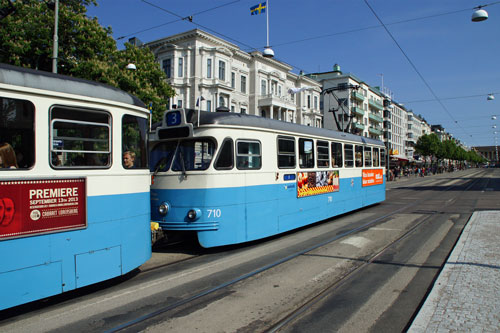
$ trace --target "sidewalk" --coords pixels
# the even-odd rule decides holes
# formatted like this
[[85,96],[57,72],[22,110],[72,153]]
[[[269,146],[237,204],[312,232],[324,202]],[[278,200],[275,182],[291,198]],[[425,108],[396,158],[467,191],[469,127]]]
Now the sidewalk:
[[480,211],[474,213],[471,217],[426,300],[412,324],[407,332],[500,332],[500,211]]

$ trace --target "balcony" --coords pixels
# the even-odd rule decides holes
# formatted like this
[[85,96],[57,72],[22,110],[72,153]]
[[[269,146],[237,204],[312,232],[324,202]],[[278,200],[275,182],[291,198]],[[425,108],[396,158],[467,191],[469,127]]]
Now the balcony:
[[368,129],[369,133],[377,135],[382,135],[382,129],[378,127],[369,127]]
[[351,95],[352,98],[355,99],[356,99],[360,101],[364,101],[365,99],[365,97],[361,94],[355,91],[353,91]]
[[363,130],[365,129],[365,125],[361,123],[355,123],[354,126],[354,128],[358,129]]
[[369,105],[376,109],[381,110],[383,109],[383,105],[380,103],[372,99],[369,100]]
[[262,95],[258,96],[258,106],[261,107],[265,107],[274,106],[286,108],[293,110],[297,109],[296,108],[296,105],[294,101],[288,96],[279,96],[272,94],[268,94],[266,95]]
[[361,116],[364,116],[364,110],[358,107],[352,107],[352,112],[353,112]]
[[373,113],[369,113],[369,119],[379,123],[383,122],[383,118],[378,115]]

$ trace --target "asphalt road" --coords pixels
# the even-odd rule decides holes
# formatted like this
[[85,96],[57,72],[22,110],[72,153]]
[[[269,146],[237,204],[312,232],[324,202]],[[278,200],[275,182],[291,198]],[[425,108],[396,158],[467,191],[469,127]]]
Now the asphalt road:
[[[293,232],[250,244],[205,251],[193,245],[181,245],[156,251],[151,261],[127,277],[17,309],[15,313],[5,314],[0,322],[0,331],[103,331],[116,329],[136,319],[142,319],[123,330],[157,332],[250,332],[276,330],[288,332],[321,331],[376,331],[401,332],[407,327],[473,211],[483,209],[500,210],[500,169],[473,169],[423,178],[412,178],[388,183],[387,200],[383,203]],[[325,244],[285,261],[283,259],[321,243]],[[352,233],[348,231],[377,219],[374,225]],[[203,297],[192,297],[205,292]],[[260,273],[249,276],[254,270]],[[282,261],[279,265],[270,265]]]

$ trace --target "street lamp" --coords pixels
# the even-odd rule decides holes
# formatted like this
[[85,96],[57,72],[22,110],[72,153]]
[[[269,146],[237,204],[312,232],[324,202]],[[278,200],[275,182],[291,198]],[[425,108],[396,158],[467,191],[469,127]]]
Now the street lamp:
[[126,67],[127,70],[130,70],[135,71],[137,69],[135,64],[133,63],[129,63]]
[[480,6],[473,8],[476,9],[473,13],[471,19],[474,22],[480,22],[488,19],[488,13],[483,9],[481,8],[484,6]]

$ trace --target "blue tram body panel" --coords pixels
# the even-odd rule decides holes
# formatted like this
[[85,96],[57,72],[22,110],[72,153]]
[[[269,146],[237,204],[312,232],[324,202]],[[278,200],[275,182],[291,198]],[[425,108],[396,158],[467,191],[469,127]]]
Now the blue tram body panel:
[[[159,222],[161,227],[167,230],[197,231],[198,239],[202,247],[211,247],[251,241],[291,230],[385,200],[385,184],[378,185],[361,188],[361,178],[340,179],[340,191],[301,198],[297,198],[296,183],[290,183],[230,188],[190,189],[164,190],[157,189],[152,191],[158,202],[167,201],[171,204],[171,210],[166,218],[162,218],[157,212],[157,203],[152,204],[152,220]],[[201,218],[195,221],[190,221],[187,217],[187,212],[195,207],[201,210],[202,214]],[[220,210],[220,217],[214,216],[216,210]]]
[[[150,197],[148,192],[139,193],[88,197],[88,225],[86,229],[15,239],[7,241],[0,241],[0,253],[11,253],[15,255],[4,255],[0,263],[0,310],[9,307],[54,295],[122,275],[138,267],[151,257],[151,247],[144,244],[150,244],[149,209]],[[137,212],[137,207],[143,208]]]

